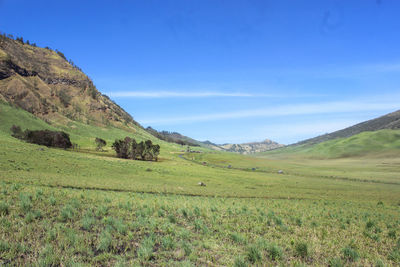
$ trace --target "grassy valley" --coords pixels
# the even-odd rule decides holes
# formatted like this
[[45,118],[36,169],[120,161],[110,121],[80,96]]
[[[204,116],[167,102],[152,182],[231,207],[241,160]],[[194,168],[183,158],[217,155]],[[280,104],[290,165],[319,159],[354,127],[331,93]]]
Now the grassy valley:
[[[99,92],[89,78],[60,52],[27,44],[22,41],[2,36],[0,44],[0,264],[6,266],[24,265],[33,266],[301,266],[398,266],[400,262],[400,134],[396,112],[375,120],[295,145],[264,152],[265,145],[272,149],[281,145],[270,141],[229,146],[225,149],[241,152],[260,152],[249,155],[228,152],[209,142],[199,143],[195,140],[174,132],[158,132],[150,128],[146,130],[118,105]],[[12,137],[10,127],[18,124],[22,129],[64,131],[78,147],[73,149],[58,149],[31,144]],[[149,140],[162,146],[158,161],[131,160],[118,158],[111,145],[116,139],[124,139],[127,135],[139,141]],[[107,143],[103,151],[96,150],[95,138],[104,139]],[[197,145],[190,153],[185,145],[193,142]]]
[[[77,122],[63,127],[51,125],[25,111],[6,104],[1,104],[0,163],[1,192],[0,196],[1,228],[0,258],[3,264],[74,265],[229,265],[242,266],[262,264],[271,265],[329,265],[333,266],[356,265],[398,265],[400,255],[400,176],[400,157],[394,155],[398,148],[395,139],[399,132],[387,131],[373,133],[382,144],[382,149],[355,157],[341,157],[327,148],[336,146],[331,142],[322,143],[306,151],[293,153],[284,149],[253,156],[248,156],[199,148],[204,153],[183,153],[185,147],[153,139],[161,145],[160,163],[119,159],[108,145],[105,152],[95,152],[94,136],[101,136],[110,144],[114,139],[129,135],[138,138],[152,138],[145,132],[132,133],[114,127],[102,128]],[[81,145],[81,151],[54,149],[26,143],[10,136],[9,126],[13,124],[19,124],[26,128],[65,130],[70,133],[72,141]],[[335,140],[340,143],[361,143],[367,132],[350,140]],[[200,180],[207,186],[198,186]]]

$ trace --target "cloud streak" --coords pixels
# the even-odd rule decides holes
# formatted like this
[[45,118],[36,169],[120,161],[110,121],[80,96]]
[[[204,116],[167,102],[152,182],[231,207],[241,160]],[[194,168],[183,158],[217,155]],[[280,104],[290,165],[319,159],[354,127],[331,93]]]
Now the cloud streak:
[[248,93],[238,92],[215,92],[211,91],[205,92],[189,92],[167,91],[121,91],[119,92],[111,92],[106,94],[109,96],[115,98],[197,98],[220,97],[257,97],[280,98],[285,98],[289,97],[293,98],[326,96],[321,94],[276,94],[272,93],[268,94]]
[[289,124],[284,124],[280,123],[269,125],[264,126],[257,129],[257,133],[261,133],[261,138],[265,138],[265,136],[273,140],[286,144],[292,143],[309,138],[310,138],[349,127],[356,124],[360,122],[360,120],[354,119],[346,119],[320,120],[320,119],[315,121],[308,121],[297,123],[292,122]]
[[261,95],[249,94],[251,93],[229,92],[185,92],[163,91],[124,91],[122,92],[112,92],[107,94],[113,97],[121,97],[144,98],[192,98],[213,97],[255,97]]
[[400,108],[400,104],[396,101],[373,102],[359,101],[349,102],[342,101],[344,102],[329,102],[305,104],[299,104],[275,106],[261,109],[252,109],[229,112],[214,113],[197,115],[159,118],[154,118],[139,120],[143,124],[161,125],[176,124],[182,124],[195,122],[214,121],[232,119],[237,119],[259,117],[276,117],[285,116],[308,115],[318,114],[341,113],[359,112],[368,111],[381,111],[394,110]]

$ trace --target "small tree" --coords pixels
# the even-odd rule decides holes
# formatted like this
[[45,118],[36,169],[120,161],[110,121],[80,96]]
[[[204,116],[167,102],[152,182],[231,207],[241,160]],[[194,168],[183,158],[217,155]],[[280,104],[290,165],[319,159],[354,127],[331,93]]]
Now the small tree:
[[103,151],[103,147],[107,145],[105,144],[107,144],[105,140],[100,138],[96,137],[95,142],[97,146],[96,149],[98,151]]
[[158,156],[160,152],[160,147],[157,143],[157,145],[153,145],[152,148],[153,158],[154,156],[155,161],[158,161]]
[[133,139],[131,143],[131,151],[130,155],[131,159],[136,160],[137,156],[138,156],[138,152],[137,149],[138,145],[135,139]]
[[113,147],[117,154],[117,157],[122,158],[123,158],[127,159],[129,155],[130,141],[126,139],[124,140],[117,140],[113,143],[112,147]]
[[116,151],[117,157],[121,157],[121,150],[122,142],[124,141],[120,140],[114,140],[116,141],[112,144],[112,148]]
[[153,158],[153,145],[151,140],[147,140],[145,141],[144,158],[146,160],[152,160]]
[[145,158],[145,145],[143,141],[141,141],[137,146],[137,151],[138,157],[139,155],[141,159],[144,160]]

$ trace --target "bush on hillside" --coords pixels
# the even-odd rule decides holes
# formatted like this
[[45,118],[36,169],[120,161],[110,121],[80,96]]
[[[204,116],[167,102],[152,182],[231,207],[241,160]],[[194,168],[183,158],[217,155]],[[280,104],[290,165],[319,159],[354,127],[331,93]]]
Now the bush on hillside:
[[96,145],[97,145],[96,150],[101,151],[103,150],[103,147],[107,144],[105,140],[100,138],[96,137],[95,141]]
[[158,144],[154,145],[151,140],[147,140],[144,142],[137,143],[135,139],[128,137],[124,138],[126,139],[121,140],[117,140],[113,143],[112,148],[116,151],[117,157],[122,158],[136,160],[142,160],[151,161],[153,160],[158,161],[158,156],[160,152],[160,147]]
[[73,147],[71,142],[68,134],[64,132],[53,131],[47,130],[28,130],[28,129],[23,132],[19,126],[13,125],[11,128],[12,136],[25,141],[32,143],[49,147],[55,147],[67,149]]
[[21,126],[13,125],[12,126],[10,129],[12,133],[12,136],[19,139],[23,139],[24,134],[20,127]]

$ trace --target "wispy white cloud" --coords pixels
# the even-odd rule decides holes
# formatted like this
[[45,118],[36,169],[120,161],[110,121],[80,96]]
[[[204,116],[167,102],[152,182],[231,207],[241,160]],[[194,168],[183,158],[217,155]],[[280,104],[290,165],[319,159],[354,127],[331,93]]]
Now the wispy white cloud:
[[[328,120],[319,119],[315,120],[295,121],[291,120],[285,123],[281,121],[258,125],[252,128],[245,130],[245,132],[252,132],[251,136],[243,133],[242,129],[237,129],[237,131],[226,133],[220,133],[212,137],[212,142],[219,144],[228,143],[242,143],[258,141],[262,141],[267,138],[283,144],[288,144],[293,143],[320,135],[331,132],[337,131],[356,124],[366,119],[362,118],[342,118],[332,118]],[[211,137],[202,135],[196,136],[195,133],[192,137],[198,140],[206,140]]]
[[242,110],[229,112],[215,113],[175,117],[153,118],[138,120],[143,124],[149,125],[150,124],[155,125],[178,124],[206,121],[211,121],[257,117],[271,117],[288,116],[335,113],[344,113],[366,111],[392,110],[400,108],[398,101],[383,101],[379,102],[365,101],[350,101],[344,102],[329,102],[305,104],[299,104],[272,106],[267,108]]
[[215,97],[250,97],[261,96],[254,94],[249,93],[231,92],[186,92],[164,91],[123,91],[119,92],[112,92],[108,93],[109,96],[114,97],[122,97],[145,98],[175,98],[177,97],[188,98]]
[[219,97],[257,97],[280,98],[291,98],[312,97],[327,96],[322,94],[291,94],[259,93],[228,92],[209,91],[199,92],[195,92],[187,91],[189,92],[167,91],[122,91],[118,92],[113,92],[105,93],[109,96],[115,98],[196,98]]
[[360,120],[354,119],[332,119],[328,121],[324,120],[319,120],[311,122],[309,121],[298,123],[292,122],[289,124],[275,123],[275,124],[263,126],[258,128],[257,131],[261,136],[261,138],[267,137],[273,140],[286,144],[297,142],[297,141],[313,137],[327,133],[332,132],[346,128],[356,124],[360,122]]

